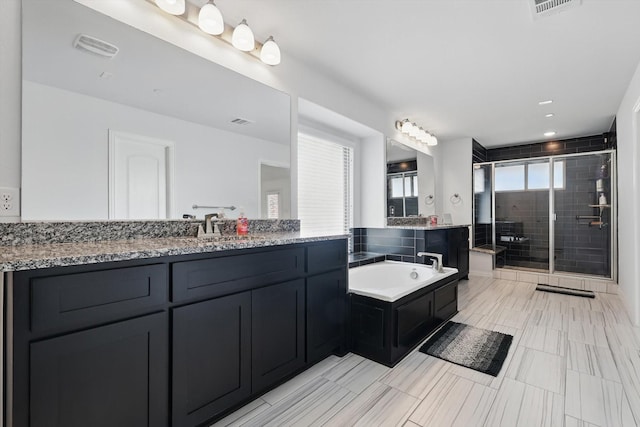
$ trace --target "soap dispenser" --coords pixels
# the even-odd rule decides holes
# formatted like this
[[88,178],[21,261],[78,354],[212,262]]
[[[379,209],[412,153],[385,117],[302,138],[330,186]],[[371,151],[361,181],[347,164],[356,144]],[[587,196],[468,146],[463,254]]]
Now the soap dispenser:
[[238,236],[244,236],[248,234],[248,220],[244,215],[242,208],[241,208],[239,216],[237,220],[236,230]]

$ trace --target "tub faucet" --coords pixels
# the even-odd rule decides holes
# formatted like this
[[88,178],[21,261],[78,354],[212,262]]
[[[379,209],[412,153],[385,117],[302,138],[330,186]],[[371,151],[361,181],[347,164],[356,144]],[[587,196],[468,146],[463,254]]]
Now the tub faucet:
[[426,256],[434,258],[432,264],[433,269],[439,273],[443,273],[444,271],[442,265],[442,254],[433,253],[425,252],[418,252],[417,255],[418,257],[422,257]]

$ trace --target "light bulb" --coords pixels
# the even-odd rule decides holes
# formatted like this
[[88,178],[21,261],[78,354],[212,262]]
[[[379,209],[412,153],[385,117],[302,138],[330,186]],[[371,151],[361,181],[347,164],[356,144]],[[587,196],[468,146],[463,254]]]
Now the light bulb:
[[175,15],[181,15],[185,13],[185,0],[155,0],[157,6],[168,13]]
[[252,31],[247,24],[246,19],[243,19],[234,30],[232,36],[232,45],[238,49],[247,52],[252,51],[255,47],[255,41],[254,36]]
[[401,132],[408,134],[409,134],[413,126],[411,122],[410,123],[408,119],[405,119],[402,124],[401,128]]
[[279,47],[274,40],[272,36],[270,36],[263,45],[261,49],[260,58],[265,64],[272,65],[278,65],[281,61],[281,56]]
[[201,30],[209,34],[216,35],[221,35],[224,31],[224,22],[223,17],[220,11],[213,2],[211,2],[204,5],[199,12],[198,24]]

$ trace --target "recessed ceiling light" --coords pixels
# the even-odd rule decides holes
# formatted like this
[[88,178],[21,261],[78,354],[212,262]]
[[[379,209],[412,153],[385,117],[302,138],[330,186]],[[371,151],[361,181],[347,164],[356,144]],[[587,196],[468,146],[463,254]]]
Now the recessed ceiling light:
[[545,105],[553,103],[553,100],[544,100],[546,101],[541,101],[537,103],[540,105]]
[[546,118],[550,118],[554,116],[554,115],[553,113],[549,113],[545,115]]
[[550,137],[556,135],[556,132],[554,131],[548,131],[550,132],[545,132],[544,135],[546,137]]

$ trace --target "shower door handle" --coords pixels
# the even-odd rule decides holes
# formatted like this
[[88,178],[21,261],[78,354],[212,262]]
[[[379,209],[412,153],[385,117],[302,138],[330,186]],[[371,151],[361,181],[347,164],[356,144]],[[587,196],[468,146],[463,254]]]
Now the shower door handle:
[[552,220],[555,221],[557,220],[557,215],[558,214],[554,213],[552,215]]

